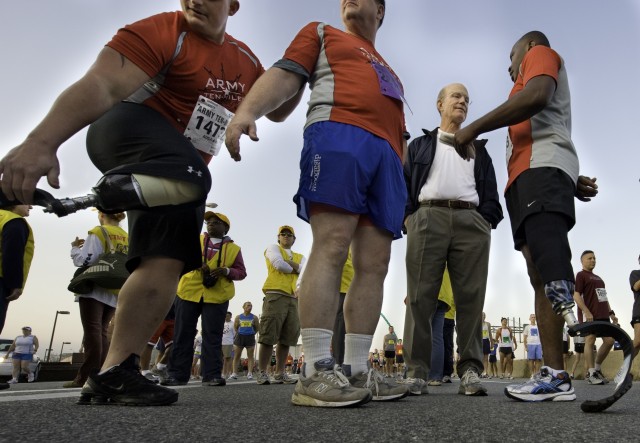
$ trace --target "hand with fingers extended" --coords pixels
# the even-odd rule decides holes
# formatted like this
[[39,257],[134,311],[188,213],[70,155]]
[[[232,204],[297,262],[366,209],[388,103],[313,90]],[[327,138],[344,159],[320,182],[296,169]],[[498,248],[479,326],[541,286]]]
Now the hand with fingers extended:
[[235,161],[241,161],[240,148],[240,139],[243,134],[248,135],[251,140],[258,141],[257,130],[255,119],[246,113],[238,112],[231,120],[226,130],[226,134],[225,143],[230,155]]
[[11,150],[7,154],[0,162],[1,189],[5,197],[9,200],[16,200],[26,204],[33,204],[33,194],[41,177],[46,176],[50,186],[57,189],[59,184],[60,165],[55,150],[51,150],[42,145],[28,139],[17,147]]
[[598,186],[596,183],[597,178],[595,177],[592,178],[585,176],[580,175],[577,182],[576,189],[576,197],[580,200],[585,202],[589,202],[592,198],[596,196],[598,192]]

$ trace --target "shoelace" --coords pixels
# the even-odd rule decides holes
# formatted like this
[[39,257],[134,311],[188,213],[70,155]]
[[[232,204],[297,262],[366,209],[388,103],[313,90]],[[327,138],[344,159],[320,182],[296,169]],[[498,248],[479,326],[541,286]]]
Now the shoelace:
[[401,381],[403,384],[407,384],[410,385],[414,384],[418,381],[423,382],[423,380],[418,378],[408,378]]
[[121,372],[121,376],[125,377],[127,380],[135,383],[155,385],[155,383],[146,377],[140,372],[140,368],[123,367],[121,366],[119,367],[124,370]]
[[384,382],[384,377],[380,373],[380,372],[372,368],[371,368],[367,375],[367,380],[364,387],[371,389],[372,385],[375,386],[375,393],[377,397],[379,390],[379,383]]
[[465,373],[466,379],[466,383],[468,384],[472,383],[470,384],[480,383],[480,379],[476,373],[472,371],[470,371]]
[[323,378],[325,378],[336,385],[341,388],[346,387],[350,385],[348,378],[344,375],[340,366],[336,364],[332,370],[319,371]]
[[532,377],[527,381],[519,385],[520,387],[538,384],[540,382],[547,382],[543,379],[550,378],[551,374],[547,371],[545,369],[544,373],[540,371],[532,375]]

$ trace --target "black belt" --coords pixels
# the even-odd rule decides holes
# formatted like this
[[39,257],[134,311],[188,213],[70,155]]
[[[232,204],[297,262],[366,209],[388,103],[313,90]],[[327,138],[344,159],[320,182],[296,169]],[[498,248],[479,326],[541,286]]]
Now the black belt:
[[475,209],[477,206],[470,202],[455,200],[428,200],[420,203],[421,206],[429,206],[427,207],[433,206],[450,208],[455,209]]

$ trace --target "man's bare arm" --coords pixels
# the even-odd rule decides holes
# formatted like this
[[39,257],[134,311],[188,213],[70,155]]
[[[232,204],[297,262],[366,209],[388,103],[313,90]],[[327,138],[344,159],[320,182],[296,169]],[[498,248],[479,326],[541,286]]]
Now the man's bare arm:
[[147,74],[115,50],[105,47],[100,53],[96,61],[82,78],[61,93],[44,119],[28,136],[23,143],[9,152],[0,162],[0,173],[2,177],[2,191],[8,199],[16,199],[28,204],[32,202],[32,196],[39,178],[45,175],[50,185],[55,188],[59,188],[59,165],[56,154],[61,144],[77,132],[98,118],[118,102],[127,97],[146,82],[150,78]]

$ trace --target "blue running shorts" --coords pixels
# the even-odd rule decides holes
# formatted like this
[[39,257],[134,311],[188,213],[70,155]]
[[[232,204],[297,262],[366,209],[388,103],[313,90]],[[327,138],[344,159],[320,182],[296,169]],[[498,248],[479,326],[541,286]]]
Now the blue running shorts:
[[310,203],[319,203],[333,206],[354,214],[366,214],[374,225],[393,234],[394,240],[402,237],[401,231],[407,195],[401,160],[387,141],[365,130],[355,126],[336,122],[322,121],[311,125],[304,131],[304,146],[301,154],[300,167],[301,172],[298,192],[294,197],[298,216],[309,223]]

